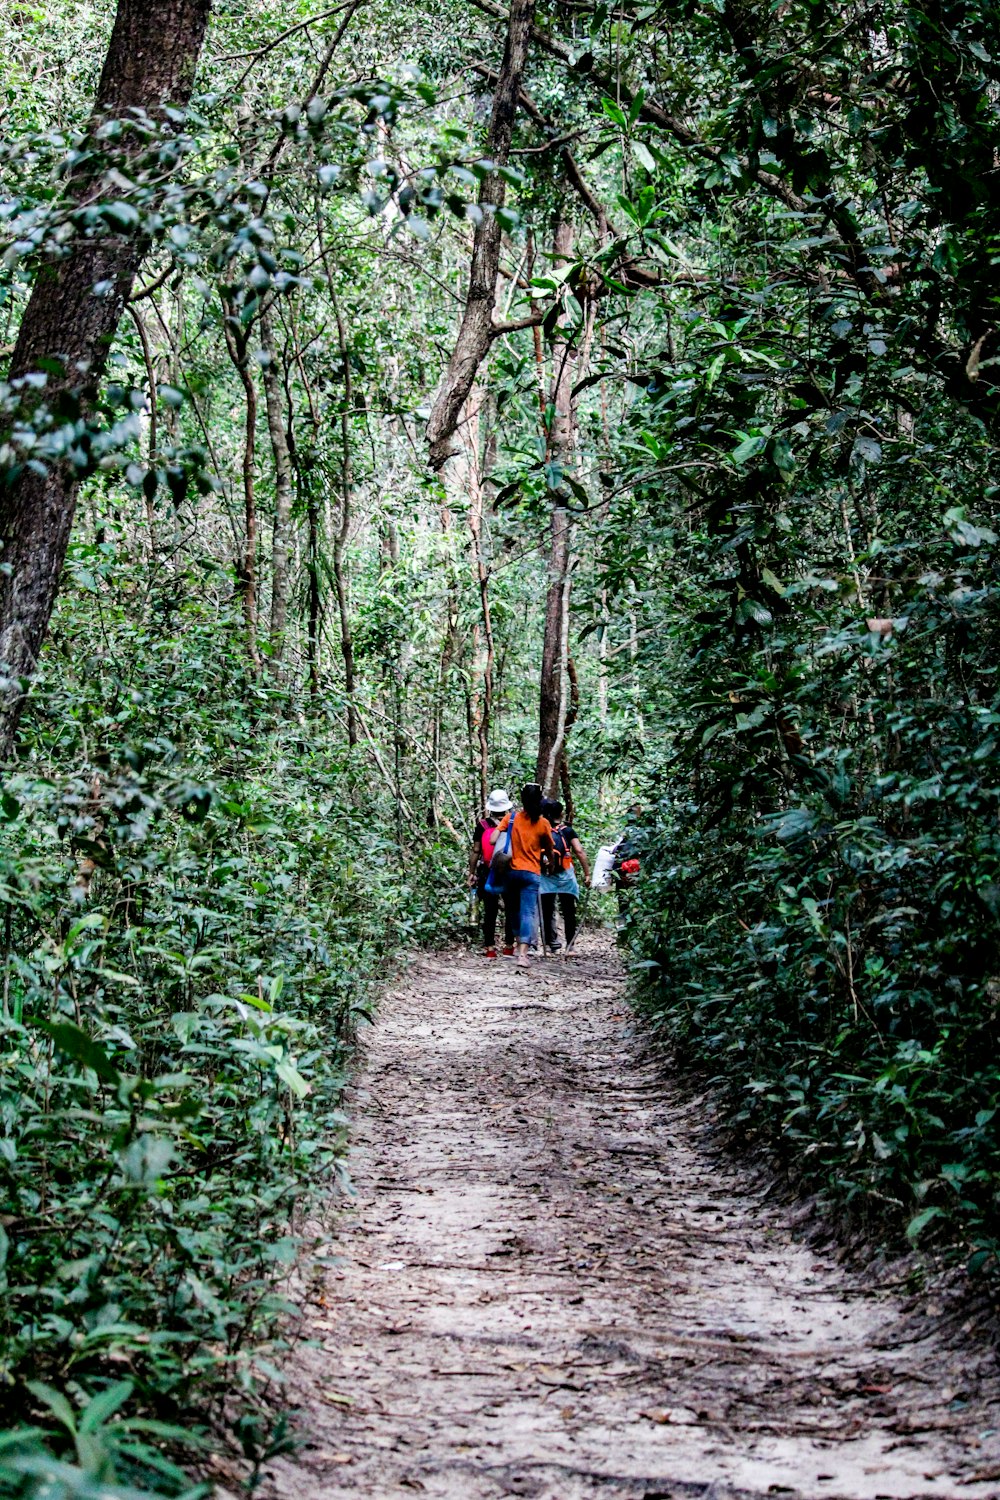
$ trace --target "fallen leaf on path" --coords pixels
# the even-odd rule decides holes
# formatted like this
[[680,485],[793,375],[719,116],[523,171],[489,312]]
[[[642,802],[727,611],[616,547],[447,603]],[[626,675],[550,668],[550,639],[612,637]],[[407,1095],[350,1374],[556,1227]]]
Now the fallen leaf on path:
[[536,1365],[534,1369],[535,1377],[540,1383],[554,1386],[565,1385],[569,1383],[572,1373],[571,1371],[557,1368],[549,1365]]
[[655,1409],[647,1409],[640,1411],[639,1416],[661,1425],[698,1425],[698,1415],[689,1408],[679,1407],[677,1408]]
[[867,1394],[885,1394],[890,1393],[893,1389],[892,1384],[884,1384],[868,1383],[860,1387],[861,1392]]
[[339,1393],[332,1391],[323,1392],[323,1399],[331,1404],[345,1407],[349,1407],[355,1405],[355,1398],[348,1395]]

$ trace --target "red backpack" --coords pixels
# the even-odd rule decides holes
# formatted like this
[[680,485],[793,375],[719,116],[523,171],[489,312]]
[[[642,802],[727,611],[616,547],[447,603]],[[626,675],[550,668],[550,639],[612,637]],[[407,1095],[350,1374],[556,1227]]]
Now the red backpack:
[[496,828],[485,820],[480,819],[480,856],[483,863],[490,865],[494,851],[494,846],[491,840]]

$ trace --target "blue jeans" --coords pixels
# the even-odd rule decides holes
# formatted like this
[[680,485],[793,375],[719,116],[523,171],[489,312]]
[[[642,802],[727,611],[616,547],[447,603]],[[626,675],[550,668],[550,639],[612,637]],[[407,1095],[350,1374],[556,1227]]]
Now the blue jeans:
[[523,943],[529,943],[533,940],[537,919],[537,910],[540,887],[540,875],[536,873],[512,868],[508,875],[504,894],[507,901],[519,903],[518,938]]

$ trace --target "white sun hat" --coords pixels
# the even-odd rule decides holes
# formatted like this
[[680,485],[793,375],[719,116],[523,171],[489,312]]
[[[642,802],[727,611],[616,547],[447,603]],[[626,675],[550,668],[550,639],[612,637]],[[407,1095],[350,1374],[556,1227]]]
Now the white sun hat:
[[502,789],[495,789],[489,794],[486,804],[486,809],[490,814],[507,813],[513,805],[507,793]]

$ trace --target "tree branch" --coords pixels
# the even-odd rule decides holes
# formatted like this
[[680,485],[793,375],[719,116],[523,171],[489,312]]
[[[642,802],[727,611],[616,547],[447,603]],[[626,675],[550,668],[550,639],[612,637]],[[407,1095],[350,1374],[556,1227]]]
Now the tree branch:
[[[574,156],[563,137],[550,141],[542,150],[559,149],[568,179],[597,225],[601,239],[606,238],[609,230],[609,219],[603,207],[584,178]],[[555,127],[546,118],[523,86],[519,92],[519,101],[526,114],[543,129],[555,132]],[[492,83],[497,79],[497,74],[483,64],[475,64],[473,69]]]
[[[701,140],[694,129],[678,116],[672,114],[654,99],[644,96],[639,107],[638,118],[655,125],[669,134],[681,145],[710,160],[720,162],[724,151]],[[759,168],[752,170],[747,162],[740,163],[748,175],[795,211],[804,213],[818,211],[818,206],[807,203],[782,178]],[[603,94],[619,99],[623,108],[630,109],[637,97],[623,82],[595,69],[587,77]],[[573,58],[570,49],[534,24],[531,31],[532,39],[545,51],[568,66],[572,66]],[[503,10],[491,0],[470,0],[473,5],[485,13],[498,18],[505,16]]]
[[544,321],[545,313],[540,309],[522,318],[501,323],[495,323],[491,324],[490,336],[491,340],[513,332],[540,325]]
[[[506,184],[501,174],[494,170],[483,180],[478,199],[481,216],[475,230],[467,300],[455,347],[439,388],[429,420],[427,435],[431,467],[439,470],[448,458],[459,415],[494,336],[492,323],[501,245],[501,226],[496,214],[505,201]],[[502,64],[497,80],[485,155],[498,167],[506,166],[509,156],[514,123],[533,26],[535,0],[512,0]]]

